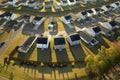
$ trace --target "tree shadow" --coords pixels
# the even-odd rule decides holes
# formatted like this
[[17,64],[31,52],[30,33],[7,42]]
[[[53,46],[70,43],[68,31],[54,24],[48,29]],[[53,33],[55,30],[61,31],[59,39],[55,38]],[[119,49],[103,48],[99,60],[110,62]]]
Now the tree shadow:
[[62,68],[58,68],[57,71],[58,69],[59,74],[64,73],[72,72],[72,68],[70,64],[67,64],[67,66]]
[[37,68],[39,73],[45,74],[43,73],[47,74],[45,73],[49,74],[52,74],[52,70],[54,69],[51,68],[46,66],[42,67],[38,66]]
[[41,62],[50,63],[52,60],[51,53],[51,49],[49,48],[44,50],[37,48],[37,61]]
[[78,61],[83,59],[84,61],[85,56],[86,56],[81,46],[82,45],[77,45],[73,46],[69,46],[71,53],[72,51],[72,56],[74,57],[75,61]]

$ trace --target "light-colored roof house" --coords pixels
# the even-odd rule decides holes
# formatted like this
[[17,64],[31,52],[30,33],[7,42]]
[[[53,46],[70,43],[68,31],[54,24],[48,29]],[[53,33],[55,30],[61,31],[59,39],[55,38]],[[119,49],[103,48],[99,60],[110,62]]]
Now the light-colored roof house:
[[67,0],[69,5],[75,5],[76,4],[76,0]]
[[102,31],[103,34],[107,36],[111,36],[112,32],[113,29],[118,28],[120,27],[115,23],[117,22],[113,21],[110,21],[108,22],[100,22],[101,27],[100,27]]
[[21,0],[22,6],[27,6],[28,5],[28,1],[24,0]]
[[16,14],[14,13],[8,12],[10,11],[6,11],[4,14],[4,18],[9,21],[10,20],[14,20],[16,18]]
[[111,5],[109,6],[113,7],[113,9],[117,9],[118,7],[116,3],[109,4]]
[[50,39],[50,35],[49,37],[45,36],[41,36],[37,38],[37,43],[36,41],[37,48],[46,49],[49,47]]
[[100,22],[101,25],[106,28],[110,30],[114,29],[115,28],[119,28],[119,27],[116,23],[115,21],[110,21],[108,22]]
[[109,11],[113,8],[109,5],[104,5],[100,8],[103,10],[106,12],[107,11]]
[[94,15],[96,15],[100,13],[100,8],[94,8],[90,9],[92,10]]
[[49,31],[52,32],[54,27],[57,27],[57,21],[55,17],[50,17],[48,27]]
[[59,3],[54,3],[54,8],[57,10],[61,10],[60,5],[57,4]]
[[14,2],[13,7],[18,7],[22,5],[22,1],[19,1],[15,3]]
[[87,11],[87,17],[92,17],[94,14],[94,12],[90,9],[85,11]]
[[80,44],[80,39],[81,41],[80,36],[80,35],[76,33],[74,34],[72,34],[67,37],[67,39],[71,46],[74,46]]
[[72,17],[69,13],[68,15],[62,17],[62,21],[66,24],[67,24],[71,23],[72,19]]
[[10,5],[14,5],[12,4],[16,3],[17,0],[8,0],[8,4]]
[[38,25],[38,26],[42,24],[45,19],[44,17],[39,16],[35,16],[34,20],[33,18],[33,23],[34,25]]
[[83,31],[79,32],[79,33],[81,40],[82,40],[87,44],[91,46],[93,46],[99,43],[96,39],[84,31]]
[[80,19],[85,19],[87,16],[87,12],[85,11],[81,11],[83,12],[78,12],[78,17],[80,17]]
[[60,0],[61,5],[63,6],[67,6],[68,4],[67,0]]
[[100,36],[101,30],[99,26],[93,26],[95,27],[84,28],[84,31],[90,35],[94,37],[98,36],[99,34]]

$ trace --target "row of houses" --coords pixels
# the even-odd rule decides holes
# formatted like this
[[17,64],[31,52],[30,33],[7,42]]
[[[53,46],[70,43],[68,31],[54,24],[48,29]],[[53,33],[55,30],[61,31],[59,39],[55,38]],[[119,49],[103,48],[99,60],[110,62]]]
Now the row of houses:
[[62,21],[66,24],[69,24],[76,19],[78,20],[76,21],[80,21],[81,19],[84,20],[89,17],[93,17],[95,15],[101,14],[108,11],[113,10],[114,10],[120,7],[120,2],[118,1],[109,5],[103,5],[100,9],[99,7],[85,10],[81,12],[78,12],[76,17],[75,18],[72,14],[68,14],[62,17]]
[[0,2],[0,5],[3,6],[8,4],[14,6],[12,7],[26,6],[31,7],[29,8],[33,7],[34,9],[38,9],[43,8],[44,5],[46,8],[51,8],[52,5],[55,5],[53,6],[57,9],[60,9],[60,5],[61,6],[74,5],[80,3],[86,3],[90,1],[96,2],[95,1],[97,0],[82,0],[84,1],[78,0],[59,0],[58,2],[54,3],[53,2],[53,0],[43,1],[45,0],[2,0],[4,1]]
[[[118,28],[120,28],[120,26],[117,25],[115,21],[111,21],[107,22],[101,23],[100,22],[101,26],[95,26],[87,28],[84,28],[83,30],[76,33],[73,33],[67,36],[65,40],[65,37],[63,36],[54,36],[54,49],[57,49],[61,51],[61,50],[66,48],[66,39],[71,46],[79,45],[80,43],[80,41],[82,41],[88,45],[92,46],[92,47],[98,44],[100,42],[96,40],[96,37],[102,34],[107,35],[105,36],[110,36],[113,29]],[[49,45],[51,40],[51,36],[50,35],[48,36],[43,36],[33,37],[29,37],[18,50],[21,52],[27,53],[30,48],[35,41],[36,41],[36,44],[37,48],[45,49],[49,48]]]
[[[0,20],[3,19],[5,19],[9,21],[12,20],[16,20],[14,21],[20,22],[24,21],[25,23],[29,23],[31,19],[31,16],[27,14],[25,14],[18,16],[17,14],[10,12],[12,11],[7,11],[3,12],[5,11],[0,11]],[[42,24],[45,19],[44,17],[40,16],[34,16],[33,21],[32,19],[32,23],[35,25],[39,25],[38,26]]]
[[15,19],[17,15],[16,14],[9,11],[4,11],[6,12],[0,11],[0,20],[3,19],[9,20],[7,21],[14,20]]
[[79,12],[78,12],[77,16],[79,19],[79,20],[83,19],[83,20],[87,18],[87,17],[91,17],[95,15],[101,14],[108,11],[113,10],[114,10],[120,7],[120,2],[118,1],[113,3],[112,3],[109,5],[104,5],[100,7],[94,8],[93,8]]

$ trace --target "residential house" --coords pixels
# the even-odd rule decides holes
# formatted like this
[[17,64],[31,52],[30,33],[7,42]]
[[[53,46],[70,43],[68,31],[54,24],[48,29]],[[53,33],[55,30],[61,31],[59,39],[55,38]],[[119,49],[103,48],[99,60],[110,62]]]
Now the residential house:
[[90,35],[94,37],[98,36],[99,34],[100,36],[101,30],[99,26],[93,26],[95,27],[84,28],[84,31]]
[[119,27],[115,21],[111,21],[107,22],[102,22],[101,25],[111,30],[115,28],[119,28]]
[[48,27],[49,31],[52,32],[55,26],[56,28],[57,26],[57,21],[55,17],[50,17]]
[[65,49],[65,38],[62,36],[57,36],[59,37],[54,37],[54,47],[55,49],[59,49],[61,51],[63,49]]
[[38,10],[43,8],[43,4],[42,3],[38,3],[34,6],[35,7],[33,8]]
[[16,14],[8,11],[7,10],[4,14],[4,18],[9,21],[10,20],[14,20],[16,18]]
[[96,39],[84,31],[80,31],[82,32],[79,32],[80,37],[82,41],[83,41],[87,44],[91,46],[93,46],[99,43]]
[[81,19],[85,19],[87,16],[87,12],[85,11],[81,11],[83,12],[78,12],[78,17]]
[[42,24],[45,19],[44,17],[39,16],[35,16],[34,20],[33,18],[33,23],[34,25],[38,25],[38,26]]
[[0,6],[3,6],[8,4],[8,0],[3,0],[5,1],[0,2]]
[[61,10],[60,5],[57,4],[59,3],[54,3],[54,6],[55,10],[60,11]]
[[115,21],[111,21],[109,22],[100,22],[101,27],[100,27],[102,31],[103,34],[107,36],[111,36],[113,34],[112,30],[116,28],[120,28],[119,27],[116,23]]
[[61,5],[63,6],[67,6],[68,4],[67,0],[60,0]]
[[13,7],[18,7],[22,5],[22,1],[19,1],[15,3],[14,2]]
[[101,11],[100,12],[100,8],[93,8],[90,10],[92,10],[94,15],[98,15]]
[[103,12],[109,11],[113,8],[109,5],[104,5],[100,8],[103,10],[105,11]]
[[42,36],[38,37],[36,42],[37,48],[46,49],[49,47],[50,39],[50,35],[49,37],[45,36]]
[[33,36],[32,37],[28,37],[25,41],[20,47],[19,45],[18,51],[23,53],[27,53],[35,42],[37,38],[38,37]]
[[76,4],[76,0],[67,0],[69,5],[75,5]]
[[16,3],[17,0],[8,0],[8,4],[10,5],[14,5],[12,4]]
[[23,15],[24,23],[29,23],[30,21],[30,17],[32,16],[28,15]]
[[62,21],[66,24],[67,24],[71,23],[72,19],[72,17],[69,13],[68,15],[62,17]]
[[87,11],[87,17],[92,17],[94,14],[94,12],[90,9],[85,11]]
[[67,39],[71,46],[74,46],[80,44],[80,39],[81,41],[80,36],[78,33],[74,33],[76,34],[72,34],[67,37]]
[[23,6],[27,6],[28,4],[29,3],[25,0],[20,0],[22,5]]
[[29,8],[30,7],[34,7],[37,3],[38,2],[34,0],[30,0],[28,3]]

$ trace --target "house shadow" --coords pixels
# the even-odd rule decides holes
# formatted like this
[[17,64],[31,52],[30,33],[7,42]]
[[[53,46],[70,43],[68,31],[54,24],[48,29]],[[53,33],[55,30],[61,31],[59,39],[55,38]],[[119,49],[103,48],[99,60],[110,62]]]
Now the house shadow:
[[37,31],[34,32],[40,34],[41,34],[45,32],[44,21],[39,27]]
[[74,28],[74,24],[72,24],[73,28],[69,28],[69,26],[63,23],[64,27],[65,30],[67,34],[75,33],[76,31],[75,26]]
[[66,49],[61,50],[63,51],[55,50],[57,61],[58,62],[60,63],[69,62],[69,61]]
[[44,50],[37,48],[37,61],[39,62],[50,63],[52,60],[51,53],[51,49],[49,48]]
[[85,54],[81,46],[82,45],[76,45],[74,46],[69,46],[71,53],[72,51],[72,56],[74,57],[75,61],[78,61],[84,59],[86,55]]
[[36,46],[34,43],[27,53],[23,53],[18,51],[17,55],[19,55],[15,57],[18,59],[23,60],[28,60]]

